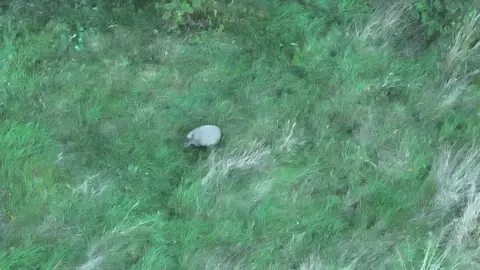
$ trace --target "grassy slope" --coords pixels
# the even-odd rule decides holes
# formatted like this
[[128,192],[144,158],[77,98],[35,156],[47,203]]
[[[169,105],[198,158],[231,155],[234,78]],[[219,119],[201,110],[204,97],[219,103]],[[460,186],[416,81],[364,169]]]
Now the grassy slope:
[[[138,12],[127,6],[78,6],[14,6],[0,17],[2,37],[0,60],[2,115],[0,133],[2,180],[0,187],[2,232],[0,268],[5,269],[131,269],[244,269],[382,269],[432,269],[443,250],[449,251],[441,262],[447,268],[459,258],[465,265],[473,263],[476,247],[466,251],[458,237],[461,226],[440,235],[446,224],[463,217],[476,197],[467,192],[468,183],[478,181],[476,151],[474,147],[452,162],[457,145],[472,143],[479,133],[478,78],[466,76],[478,66],[478,49],[456,50],[449,31],[431,47],[411,56],[423,42],[407,36],[408,14],[401,6],[372,8],[371,4],[358,1],[311,1],[283,4],[279,1],[242,2],[226,9],[223,32],[211,30],[192,34],[187,38],[154,30],[162,24],[150,11]],[[210,122],[222,127],[226,137],[214,153],[182,148],[183,137],[190,128]],[[441,243],[433,261],[428,261],[437,242]],[[475,223],[466,230],[476,234]],[[441,194],[455,197],[451,203]],[[464,156],[472,162],[462,164]],[[460,33],[474,32],[465,28]],[[454,68],[467,66],[468,70]]]

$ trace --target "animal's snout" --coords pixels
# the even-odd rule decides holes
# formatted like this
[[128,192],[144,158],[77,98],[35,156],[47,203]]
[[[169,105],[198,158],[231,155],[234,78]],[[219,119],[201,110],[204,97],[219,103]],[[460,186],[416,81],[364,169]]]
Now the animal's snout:
[[188,147],[191,143],[191,139],[190,139],[187,137],[185,137],[184,140],[184,147]]

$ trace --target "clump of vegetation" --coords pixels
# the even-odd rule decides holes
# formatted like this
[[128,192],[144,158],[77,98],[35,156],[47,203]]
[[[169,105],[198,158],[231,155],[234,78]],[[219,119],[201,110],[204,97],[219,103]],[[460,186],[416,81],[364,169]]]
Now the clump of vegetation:
[[[479,133],[479,13],[477,0],[459,3],[439,1],[258,1],[177,0],[167,1],[67,1],[45,0],[25,5],[21,0],[0,4],[0,157],[2,182],[0,186],[0,269],[100,269],[244,269],[398,269],[478,268],[478,190],[480,152],[475,141]],[[184,147],[184,137],[194,127],[213,123],[222,128],[222,143],[209,151]]]
[[226,8],[219,1],[213,0],[197,0],[193,1],[189,0],[174,0],[170,1],[158,1],[154,3],[154,8],[161,16],[162,20],[166,22],[168,26],[168,32],[176,31],[178,33],[184,32],[190,30],[207,30],[222,27],[221,22],[223,14],[222,8]]

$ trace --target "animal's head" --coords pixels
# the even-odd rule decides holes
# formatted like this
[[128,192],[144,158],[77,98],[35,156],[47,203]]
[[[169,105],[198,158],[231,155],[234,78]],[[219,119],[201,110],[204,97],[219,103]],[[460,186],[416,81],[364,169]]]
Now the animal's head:
[[193,145],[194,136],[193,132],[190,132],[184,139],[184,147],[187,147],[191,145],[192,143]]

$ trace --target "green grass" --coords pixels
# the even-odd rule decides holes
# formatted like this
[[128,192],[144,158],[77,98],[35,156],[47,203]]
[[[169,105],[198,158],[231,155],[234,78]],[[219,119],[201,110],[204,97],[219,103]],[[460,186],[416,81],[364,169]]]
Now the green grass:
[[[306,1],[202,1],[207,9],[214,6],[218,13],[210,29],[182,25],[174,31],[161,20],[161,9],[118,2],[77,1],[77,6],[54,0],[35,7],[14,0],[0,15],[0,253],[0,269],[440,269],[477,268],[480,199],[474,187],[480,180],[479,151],[475,143],[480,131],[479,37],[477,0],[457,6],[448,3],[446,16],[419,22],[411,6],[385,5],[371,1]],[[213,152],[183,147],[183,137],[195,126],[212,123],[221,127],[225,137]],[[431,31],[441,34],[428,46]],[[201,16],[212,19],[210,11]]]

